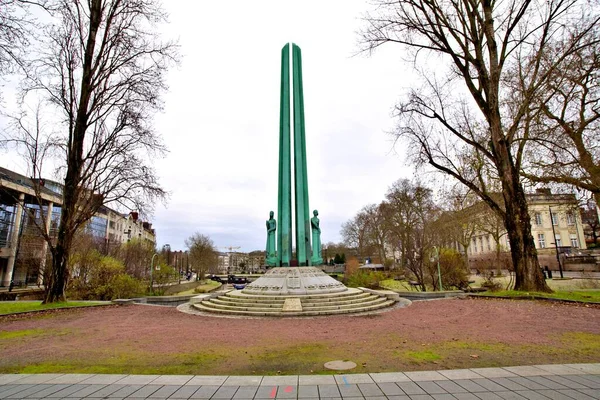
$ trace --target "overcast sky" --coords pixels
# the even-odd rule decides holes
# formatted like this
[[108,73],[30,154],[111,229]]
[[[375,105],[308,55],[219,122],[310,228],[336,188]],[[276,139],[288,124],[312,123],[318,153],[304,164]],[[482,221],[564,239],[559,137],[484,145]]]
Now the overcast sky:
[[[157,233],[157,246],[169,243],[174,250],[185,249],[184,240],[195,232],[209,235],[217,246],[240,246],[242,251],[264,249],[266,240],[265,222],[271,210],[277,210],[280,61],[281,47],[288,42],[294,42],[302,48],[309,196],[310,209],[319,209],[323,243],[341,241],[340,226],[367,204],[380,202],[388,188],[395,180],[413,175],[412,169],[406,165],[404,155],[395,153],[392,148],[392,138],[386,133],[393,129],[392,109],[411,81],[411,68],[403,62],[399,46],[386,46],[370,57],[363,55],[356,56],[361,14],[372,8],[365,0],[243,1],[162,1],[171,21],[164,29],[165,38],[177,38],[181,46],[182,63],[168,74],[169,91],[164,98],[165,110],[155,118],[157,131],[162,134],[170,152],[165,159],[156,161],[155,166],[163,185],[172,194],[167,205],[157,204],[152,221]],[[3,167],[14,168],[15,164],[0,162]]]
[[402,63],[400,49],[392,46],[370,57],[356,56],[360,16],[372,6],[362,0],[324,1],[278,1],[164,2],[171,19],[166,34],[179,38],[183,57],[181,66],[170,73],[165,112],[157,118],[158,129],[164,136],[170,150],[169,156],[156,164],[163,183],[172,195],[167,207],[157,206],[154,219],[159,245],[170,243],[172,248],[182,248],[184,239],[196,231],[210,236],[217,246],[240,246],[243,251],[262,249],[266,241],[265,223],[270,210],[277,211],[280,60],[280,48],[290,40],[302,48],[309,194],[310,207],[320,212],[323,242],[340,241],[340,226],[365,205],[381,201],[387,189],[394,181],[411,173],[402,156],[392,152],[391,137],[386,133],[393,128],[392,108],[410,81],[410,69]]

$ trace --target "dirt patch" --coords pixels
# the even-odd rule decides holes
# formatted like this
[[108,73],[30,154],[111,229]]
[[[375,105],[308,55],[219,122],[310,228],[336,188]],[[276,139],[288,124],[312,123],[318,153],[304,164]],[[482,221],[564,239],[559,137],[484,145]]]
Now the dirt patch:
[[[325,362],[338,359],[355,361],[359,367],[352,372],[369,372],[435,369],[570,362],[596,362],[600,357],[600,311],[599,307],[530,301],[462,299],[415,302],[409,307],[369,316],[335,316],[323,318],[283,319],[239,319],[206,317],[182,313],[173,308],[136,305],[95,309],[62,310],[44,315],[25,318],[0,318],[0,334],[10,332],[0,343],[0,372],[78,372],[221,374],[327,373],[323,366]],[[35,335],[18,333],[35,330]]]

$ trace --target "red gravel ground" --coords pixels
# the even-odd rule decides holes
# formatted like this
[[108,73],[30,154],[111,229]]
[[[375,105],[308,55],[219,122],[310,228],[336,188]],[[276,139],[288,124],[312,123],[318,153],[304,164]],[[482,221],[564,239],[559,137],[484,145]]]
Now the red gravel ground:
[[0,372],[85,372],[140,373],[229,374],[324,373],[323,362],[339,359],[355,361],[359,366],[354,372],[368,372],[436,369],[573,362],[600,362],[600,307],[531,301],[463,299],[416,302],[409,307],[367,316],[341,316],[295,319],[239,319],[189,315],[168,307],[135,305],[53,311],[43,315],[0,318]]

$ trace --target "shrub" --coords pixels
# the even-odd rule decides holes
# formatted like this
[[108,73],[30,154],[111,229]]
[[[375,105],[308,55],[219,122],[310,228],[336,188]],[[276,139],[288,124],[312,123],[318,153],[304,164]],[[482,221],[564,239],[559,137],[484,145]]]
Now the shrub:
[[350,287],[357,287],[378,288],[380,282],[386,279],[386,275],[381,272],[371,271],[363,271],[359,270],[351,274],[346,277],[346,285]]
[[142,282],[126,274],[124,265],[117,259],[107,256],[101,256],[97,254],[93,257],[88,257],[86,260],[85,274],[80,274],[72,279],[69,286],[69,297],[72,297],[87,300],[112,300],[118,298],[124,298],[133,297],[143,292],[143,286]]

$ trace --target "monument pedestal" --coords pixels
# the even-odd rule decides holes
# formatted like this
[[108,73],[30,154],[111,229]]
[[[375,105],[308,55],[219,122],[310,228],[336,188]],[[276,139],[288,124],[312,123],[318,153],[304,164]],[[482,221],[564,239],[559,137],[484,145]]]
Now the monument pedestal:
[[280,295],[305,295],[342,292],[348,290],[345,285],[326,274],[318,268],[314,267],[280,267],[269,270],[267,273],[248,285],[241,292],[249,294]]

